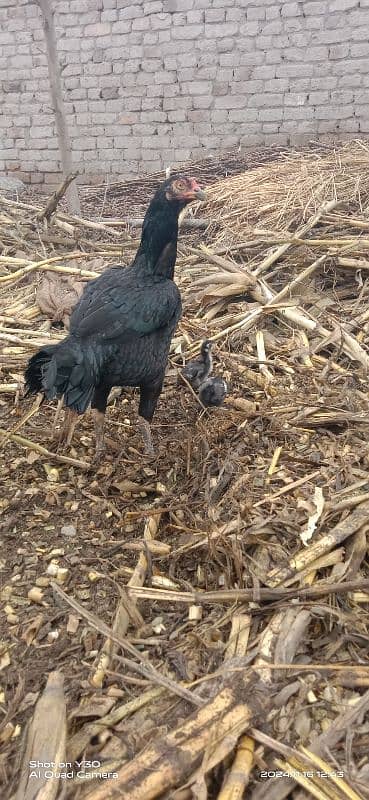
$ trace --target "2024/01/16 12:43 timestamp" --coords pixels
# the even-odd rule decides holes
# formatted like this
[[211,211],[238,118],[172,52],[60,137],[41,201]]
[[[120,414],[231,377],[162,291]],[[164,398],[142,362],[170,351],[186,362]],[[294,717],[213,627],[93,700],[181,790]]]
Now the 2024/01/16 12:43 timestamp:
[[264,770],[259,772],[259,778],[263,779],[274,778],[289,778],[298,779],[299,777],[312,778],[316,777],[323,778],[344,778],[344,771],[339,771],[325,772],[321,770],[311,771],[313,770],[301,771],[295,771],[269,770]]

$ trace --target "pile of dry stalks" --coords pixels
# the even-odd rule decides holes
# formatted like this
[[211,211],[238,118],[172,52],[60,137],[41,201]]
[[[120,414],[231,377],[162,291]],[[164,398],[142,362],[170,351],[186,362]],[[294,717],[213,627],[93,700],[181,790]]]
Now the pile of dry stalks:
[[[47,439],[54,407],[20,406],[21,377],[27,357],[38,347],[65,335],[51,324],[65,322],[83,284],[111,263],[129,262],[137,246],[137,220],[128,217],[126,187],[85,191],[86,219],[74,219],[59,209],[58,198],[33,205],[0,198],[1,410],[4,414],[0,445],[6,457],[2,506],[4,522],[2,647],[0,654],[1,697],[5,713],[0,728],[5,755],[0,765],[7,795],[27,800],[35,795],[93,800],[169,798],[176,800],[219,798],[353,800],[369,796],[368,717],[369,703],[368,622],[369,584],[366,543],[369,505],[368,384],[369,350],[369,219],[369,143],[357,140],[341,147],[272,154],[272,160],[210,184],[207,199],[182,225],[176,276],[184,299],[184,315],[173,343],[170,368],[154,428],[159,454],[155,467],[144,465],[135,431],[135,399],[132,393],[108,411],[111,453],[96,474],[89,469],[93,443],[89,416],[82,418],[69,453],[57,452]],[[233,387],[225,407],[205,412],[178,377],[178,368],[206,337],[214,339],[215,371],[226,376]],[[71,762],[69,779],[30,778],[29,760]],[[82,758],[97,760],[109,777],[98,782],[87,765],[82,777],[75,765]],[[22,732],[27,750],[15,769],[11,765]],[[125,220],[107,216],[124,195]],[[152,176],[140,189],[141,200],[152,187]],[[24,724],[33,716],[27,736]]]

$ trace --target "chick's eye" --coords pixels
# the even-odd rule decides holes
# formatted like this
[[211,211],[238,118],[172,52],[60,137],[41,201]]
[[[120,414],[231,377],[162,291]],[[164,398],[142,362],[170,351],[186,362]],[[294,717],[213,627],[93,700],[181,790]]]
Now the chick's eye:
[[176,188],[179,190],[184,190],[185,188],[185,183],[182,181],[178,181],[176,184]]

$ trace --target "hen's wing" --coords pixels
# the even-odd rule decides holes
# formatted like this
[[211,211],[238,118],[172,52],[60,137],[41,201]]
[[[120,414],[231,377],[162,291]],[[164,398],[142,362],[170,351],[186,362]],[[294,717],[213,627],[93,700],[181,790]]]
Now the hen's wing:
[[178,287],[170,280],[151,281],[139,278],[131,273],[129,269],[113,268],[87,286],[71,317],[70,332],[82,338],[93,336],[100,340],[108,341],[123,337],[125,339],[147,335],[177,321],[181,311],[181,301]]

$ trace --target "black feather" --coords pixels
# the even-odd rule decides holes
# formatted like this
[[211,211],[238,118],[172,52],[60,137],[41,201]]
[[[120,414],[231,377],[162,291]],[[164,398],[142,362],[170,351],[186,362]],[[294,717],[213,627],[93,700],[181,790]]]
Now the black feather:
[[39,351],[30,358],[25,371],[25,379],[26,397],[30,394],[36,394],[43,391],[43,386],[42,382],[43,376],[43,368],[49,363],[55,349],[55,346],[49,346]]

